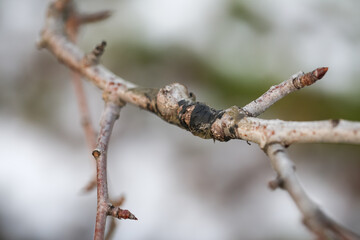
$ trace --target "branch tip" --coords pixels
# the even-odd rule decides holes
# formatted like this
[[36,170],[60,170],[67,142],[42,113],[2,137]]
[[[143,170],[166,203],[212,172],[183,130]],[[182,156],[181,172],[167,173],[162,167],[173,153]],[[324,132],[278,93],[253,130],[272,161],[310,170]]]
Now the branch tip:
[[110,205],[109,208],[109,210],[107,214],[111,216],[119,219],[123,219],[138,220],[135,216],[135,215],[130,212],[129,210],[125,210],[118,207],[113,206],[115,205]]
[[306,86],[309,86],[316,82],[316,81],[321,79],[326,73],[328,69],[328,67],[320,67],[322,68],[318,68],[311,72],[309,72],[305,74],[293,79],[293,85],[294,85],[296,89],[300,89]]
[[135,216],[135,214],[134,216],[131,212],[128,219],[134,220],[138,220]]
[[280,84],[273,86],[266,92],[257,99],[248,104],[242,108],[248,116],[256,117],[262,113],[277,101],[289,94],[293,92],[303,88],[306,86],[310,86],[325,75],[329,67],[321,67],[316,69],[311,72],[305,73],[301,71],[293,75],[292,75],[290,79],[284,81]]
[[107,42],[103,40],[100,44],[96,46],[93,52],[95,56],[101,56],[103,53],[107,44]]
[[312,72],[315,77],[319,80],[319,79],[323,78],[323,77],[326,73],[328,71],[328,67],[320,67],[322,68],[318,68]]
[[107,45],[107,42],[103,40],[100,44],[96,45],[96,46],[92,52],[93,55],[97,58],[98,58],[104,53],[106,45]]

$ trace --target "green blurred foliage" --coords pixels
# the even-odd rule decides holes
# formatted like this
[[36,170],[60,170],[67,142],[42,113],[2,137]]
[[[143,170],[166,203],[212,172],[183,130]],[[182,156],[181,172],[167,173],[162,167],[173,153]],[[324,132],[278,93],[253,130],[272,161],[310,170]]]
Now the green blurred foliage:
[[271,29],[271,25],[264,16],[263,16],[251,9],[249,4],[246,4],[246,2],[239,0],[230,0],[228,6],[228,14],[229,18],[248,24],[251,28],[259,33],[267,33],[272,30]]

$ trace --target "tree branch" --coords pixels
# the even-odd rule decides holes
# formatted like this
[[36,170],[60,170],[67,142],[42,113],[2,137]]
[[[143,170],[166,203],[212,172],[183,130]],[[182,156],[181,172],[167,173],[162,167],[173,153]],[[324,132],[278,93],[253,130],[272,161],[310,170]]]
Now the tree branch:
[[[82,82],[81,75],[77,72],[72,72],[72,82],[75,90],[75,94],[77,99],[79,110],[81,118],[81,124],[83,128],[88,146],[91,152],[95,148],[96,142],[95,132],[91,122],[90,113],[87,102]],[[81,24],[77,13],[74,8],[69,8],[68,6],[68,10],[67,19],[63,21],[65,21],[65,31],[70,41],[75,44],[77,40],[79,28]],[[92,190],[96,187],[96,173],[93,177],[87,184],[84,188],[84,192],[88,192]]]
[[121,106],[123,106],[118,103],[114,102],[110,99],[105,99],[105,108],[101,118],[99,136],[97,141],[97,145],[94,151],[93,150],[93,155],[96,161],[97,175],[97,210],[94,239],[97,240],[104,239],[106,220],[107,215],[110,215],[120,219],[132,219],[136,220],[136,217],[127,210],[123,210],[118,207],[113,206],[109,201],[107,181],[107,151],[110,138],[113,127],[115,122],[119,117]]
[[104,20],[111,16],[111,11],[105,10],[106,11],[102,11],[94,13],[87,14],[83,14],[79,16],[79,21],[81,24],[85,24],[92,23]]
[[249,117],[241,120],[238,125],[236,133],[237,138],[258,143],[261,148],[263,148],[267,145],[273,143],[280,143],[287,146],[296,143],[341,143],[360,144],[360,122],[356,122],[344,120],[335,120],[313,121],[302,122],[275,120],[267,120]]
[[334,236],[340,239],[351,239],[356,236],[341,227],[327,217],[307,196],[296,178],[293,165],[285,153],[283,147],[294,143],[317,142],[360,144],[360,123],[343,120],[334,120],[307,122],[298,122],[275,120],[265,120],[253,117],[262,113],[277,101],[294,91],[312,84],[323,77],[328,69],[324,68],[318,68],[306,74],[300,73],[278,85],[272,87],[264,94],[256,100],[242,108],[235,106],[222,110],[216,110],[203,103],[196,101],[194,95],[188,92],[186,87],[178,83],[170,84],[160,89],[142,88],[117,76],[98,63],[98,59],[103,52],[105,44],[101,45],[92,55],[86,55],[65,37],[63,32],[65,12],[70,10],[69,0],[59,0],[49,7],[45,26],[41,34],[40,47],[45,47],[61,62],[73,70],[86,77],[96,86],[103,91],[106,105],[102,118],[97,148],[92,152],[97,162],[97,176],[98,198],[95,239],[103,239],[107,215],[119,218],[137,219],[131,213],[109,203],[106,178],[106,159],[108,143],[113,125],[119,114],[120,108],[126,103],[130,103],[154,113],[162,119],[189,131],[195,135],[207,139],[211,138],[215,140],[226,141],[233,139],[241,139],[257,143],[269,155],[273,167],[278,174],[278,178],[270,183],[271,188],[281,187],[287,190],[304,217],[304,222],[309,229],[317,235],[319,239],[325,239]]
[[[101,65],[90,65],[84,64],[85,55],[74,45],[65,38],[58,30],[62,20],[59,13],[50,7],[46,26],[42,32],[42,45],[48,48],[59,60],[72,69],[79,72],[86,77],[102,90],[107,88],[114,92],[119,99],[125,102],[131,103],[156,114],[164,120],[187,130],[197,136],[204,138],[211,138],[221,141],[227,141],[231,139],[241,139],[258,143],[262,148],[267,144],[274,142],[280,142],[288,145],[294,142],[339,142],[360,144],[360,124],[356,122],[343,121],[334,128],[334,121],[329,121],[330,125],[323,121],[313,122],[288,122],[277,120],[265,120],[248,117],[248,115],[256,115],[262,112],[279,99],[299,88],[310,84],[323,76],[327,69],[323,68],[317,69],[312,72],[296,78],[287,80],[277,92],[270,90],[260,98],[266,98],[270,100],[255,108],[253,103],[248,104],[244,110],[236,106],[223,110],[216,110],[202,103],[194,101],[194,97],[190,94],[185,86],[177,83],[171,84],[159,89],[141,88],[118,77]],[[298,131],[299,127],[304,127],[305,131]],[[286,134],[294,137],[287,139]],[[319,132],[318,127],[322,128]],[[325,123],[325,127],[321,127]]]
[[284,147],[279,144],[270,144],[265,151],[271,160],[271,165],[278,175],[276,179],[270,182],[269,185],[272,189],[279,187],[287,191],[299,209],[303,216],[303,222],[307,228],[317,236],[319,240],[333,239],[350,240],[359,238],[355,234],[341,226],[327,216],[323,212],[307,195],[297,179],[295,172],[295,166],[289,158]]
[[322,78],[326,73],[328,69],[327,67],[321,67],[323,68],[318,68],[311,72],[304,74],[302,71],[297,74],[293,75],[290,79],[286,80],[280,84],[273,86],[265,93],[257,99],[246,105],[243,109],[249,116],[256,117],[262,113],[277,101],[289,94],[302,88],[306,86],[310,86],[311,85]]

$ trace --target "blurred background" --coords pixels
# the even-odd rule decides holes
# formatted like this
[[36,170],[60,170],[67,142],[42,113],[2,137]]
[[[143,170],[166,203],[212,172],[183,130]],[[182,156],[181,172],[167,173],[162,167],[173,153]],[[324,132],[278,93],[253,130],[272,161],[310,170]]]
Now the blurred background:
[[[85,51],[91,51],[94,46],[105,39],[108,44],[101,62],[120,77],[145,87],[160,87],[173,82],[185,84],[200,100],[219,110],[234,105],[243,106],[258,97],[272,85],[279,83],[301,70],[307,72],[326,65],[330,69],[325,77],[314,85],[292,94],[271,107],[262,117],[299,121],[342,118],[360,122],[360,55],[360,2],[355,0],[337,1],[333,0],[255,1],[225,0],[127,0],[91,1],[77,0],[80,11],[89,12],[110,9],[114,15],[106,21],[83,27],[79,36],[79,47]],[[124,194],[126,198],[123,208],[128,209],[138,217],[140,221],[119,221],[114,239],[312,239],[312,236],[302,224],[299,212],[285,191],[270,191],[266,185],[275,175],[265,154],[254,144],[234,140],[224,143],[200,139],[183,130],[166,123],[150,113],[129,105],[123,109],[114,130],[109,152],[108,169],[110,196],[115,199]],[[41,0],[0,0],[0,144],[2,148],[0,171],[0,239],[92,239],[96,212],[96,191],[84,194],[81,189],[93,178],[95,166],[85,140],[69,69],[63,66],[46,50],[37,51],[36,45],[49,1]],[[360,146],[320,144],[291,145],[289,153],[296,165],[299,177],[308,194],[333,218],[354,231],[360,232]],[[98,129],[98,123],[103,107],[101,92],[89,83],[84,82],[94,126]]]

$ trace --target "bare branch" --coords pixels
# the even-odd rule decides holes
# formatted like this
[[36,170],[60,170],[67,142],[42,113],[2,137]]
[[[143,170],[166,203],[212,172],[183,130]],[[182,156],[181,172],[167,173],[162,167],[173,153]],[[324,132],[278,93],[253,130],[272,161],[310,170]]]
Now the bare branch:
[[104,20],[110,17],[111,15],[111,11],[107,10],[103,10],[105,11],[101,11],[94,13],[86,14],[82,14],[78,17],[80,25],[81,24],[85,24],[92,23]]
[[103,90],[105,89],[107,85],[111,82],[117,84],[121,84],[123,88],[132,88],[137,86],[132,83],[126,81],[115,75],[104,67],[100,65],[92,66],[84,66],[82,61],[85,54],[72,43],[64,36],[63,30],[64,24],[64,20],[62,16],[63,12],[60,11],[56,8],[51,5],[48,10],[45,26],[41,33],[41,38],[38,44],[39,47],[45,47],[49,49],[59,60],[73,70],[78,72],[82,75],[86,77],[94,83],[98,87]]
[[[120,110],[122,105],[108,100],[112,100],[109,96],[105,96],[105,108],[101,118],[99,136],[97,141],[97,145],[94,151],[93,150],[93,155],[96,161],[97,173],[97,210],[95,230],[95,234],[94,239],[98,240],[100,239],[104,239],[105,228],[106,222],[106,216],[111,215],[120,218],[136,219],[136,217],[128,211],[115,207],[110,203],[108,195],[107,176],[107,151],[110,138],[111,134],[115,121],[119,118]],[[116,216],[112,215],[116,213]]]
[[[71,68],[85,76],[101,89],[107,88],[116,93],[117,97],[124,102],[128,102],[153,112],[166,121],[186,129],[198,136],[205,138],[211,138],[221,141],[227,141],[231,139],[242,139],[259,143],[261,147],[272,142],[280,142],[286,144],[290,144],[294,142],[341,142],[358,144],[360,140],[360,124],[355,122],[343,121],[334,129],[333,121],[305,122],[286,122],[278,120],[264,120],[247,117],[248,113],[236,106],[223,110],[215,110],[205,104],[194,101],[193,97],[188,91],[186,87],[180,84],[171,84],[159,89],[148,89],[140,88],[116,76],[104,67],[100,65],[83,66],[82,61],[84,55],[79,49],[64,38],[61,34],[56,31],[56,26],[61,25],[61,18],[56,14],[49,14],[48,23],[42,33],[42,37],[48,49],[60,60]],[[262,110],[285,95],[321,78],[326,73],[326,68],[320,68],[302,76],[288,80],[278,88],[285,91],[270,91],[265,95],[269,96],[270,101],[261,108]],[[247,109],[253,114],[260,111],[252,111],[254,104],[249,104]],[[298,131],[299,127],[304,127],[304,131]]]
[[78,104],[79,106],[81,120],[81,124],[84,130],[85,136],[89,149],[94,149],[96,143],[95,132],[92,125],[90,117],[89,109],[87,103],[85,93],[82,84],[81,78],[79,74],[75,73],[74,72],[72,77],[73,81],[72,81],[74,86]]
[[[95,132],[93,126],[91,122],[90,113],[87,103],[85,93],[83,87],[81,76],[77,73],[76,72],[72,72],[72,82],[75,89],[75,94],[77,98],[78,105],[81,119],[81,124],[83,128],[85,134],[85,138],[89,149],[91,150],[95,148],[96,144]],[[83,189],[84,192],[89,192],[95,188],[96,186],[96,175],[95,172],[92,178],[86,185]],[[93,160],[93,158],[90,159]]]
[[[106,177],[106,162],[107,148],[112,128],[119,114],[121,106],[128,102],[154,113],[162,119],[187,130],[196,136],[222,141],[227,141],[231,139],[240,139],[255,142],[267,152],[278,175],[277,179],[268,183],[272,189],[279,187],[288,191],[302,213],[304,217],[304,223],[321,239],[331,236],[324,229],[328,230],[340,239],[352,239],[351,234],[323,214],[319,209],[307,196],[296,179],[292,163],[288,159],[283,147],[294,143],[319,142],[360,144],[360,122],[352,122],[344,120],[334,120],[310,122],[289,122],[278,120],[265,120],[252,117],[260,114],[273,104],[288,94],[313,83],[322,78],[328,69],[320,68],[306,74],[301,73],[279,85],[273,87],[260,97],[243,108],[235,106],[222,110],[216,110],[203,103],[195,101],[194,95],[188,92],[185,86],[177,83],[171,84],[159,89],[142,88],[117,76],[98,63],[98,59],[103,52],[105,45],[104,44],[87,56],[64,36],[64,13],[70,1],[59,0],[49,8],[45,27],[41,34],[40,46],[45,47],[60,61],[73,70],[86,77],[95,85],[104,91],[104,98],[106,105],[101,122],[101,127],[97,146],[93,153],[97,163],[97,191],[98,201],[95,234],[95,239],[103,239],[107,215],[119,218],[137,219],[129,211],[123,210],[109,202]],[[80,22],[89,22],[93,20],[79,20],[79,14],[74,14],[76,22],[73,32],[76,32]],[[93,16],[86,19],[97,19]],[[67,36],[71,38],[71,33]]]
[[267,147],[266,152],[270,159],[272,166],[278,175],[275,181],[271,181],[271,186],[274,190],[275,188],[274,182],[276,182],[278,187],[280,187],[288,192],[302,214],[304,223],[308,229],[317,235],[318,239],[340,239],[344,240],[359,239],[355,234],[336,223],[327,216],[322,211],[307,195],[297,179],[295,172],[295,167],[294,165],[287,155],[284,147],[279,144],[272,144]]
[[246,105],[243,109],[247,114],[247,115],[255,117],[266,111],[269,107],[279,100],[287,95],[304,87],[311,85],[324,76],[328,69],[327,67],[321,67],[323,68],[318,68],[311,72],[304,74],[302,71],[297,74],[293,75],[290,79],[286,80],[280,84],[273,86],[265,93],[257,99]]
[[283,145],[290,145],[294,143],[341,143],[360,144],[360,122],[355,122],[344,120],[335,120],[313,121],[303,122],[274,120],[267,120],[256,118],[247,117],[239,121],[236,133],[237,138],[254,142],[259,144],[261,148],[265,147],[267,144],[276,143],[280,143]]
[[116,219],[114,218],[110,218],[110,225],[105,237],[105,240],[109,240],[113,239],[113,236],[115,232],[116,226],[117,228]]
[[[95,133],[91,122],[90,113],[87,103],[85,93],[83,87],[81,76],[78,72],[72,72],[72,82],[74,86],[81,117],[81,124],[83,128],[88,146],[90,150],[94,149],[96,144]],[[73,5],[70,5],[73,7],[69,11],[68,17],[66,21],[65,27],[65,31],[69,39],[72,43],[76,43],[78,34],[78,30],[79,24],[76,12]],[[96,187],[96,174],[94,174],[93,178],[84,188],[84,192],[88,192],[92,190]]]
[[112,102],[106,102],[105,108],[101,118],[100,126],[100,130],[96,148],[93,152],[93,155],[96,161],[97,175],[97,210],[95,231],[95,235],[94,239],[102,239],[104,238],[106,219],[107,213],[109,209],[108,202],[109,197],[108,197],[107,174],[106,168],[107,166],[107,151],[110,138],[113,126],[115,122],[118,118],[120,113],[120,107]]

